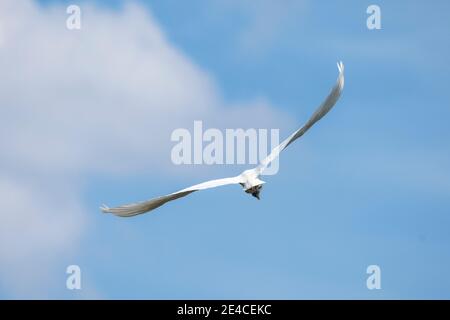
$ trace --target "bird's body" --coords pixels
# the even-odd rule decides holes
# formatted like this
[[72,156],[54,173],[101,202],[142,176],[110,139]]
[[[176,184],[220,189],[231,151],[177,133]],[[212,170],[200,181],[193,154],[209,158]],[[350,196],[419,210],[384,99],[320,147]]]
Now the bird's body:
[[299,129],[292,134],[280,144],[272,150],[270,154],[256,167],[252,169],[246,170],[239,175],[234,177],[212,180],[186,188],[174,193],[156,198],[147,201],[111,208],[104,205],[100,209],[106,213],[111,213],[118,216],[127,217],[138,215],[155,209],[167,202],[183,197],[196,191],[207,189],[230,184],[239,184],[243,187],[244,191],[259,199],[262,186],[265,182],[259,178],[264,171],[273,160],[278,157],[281,152],[294,141],[299,138],[328,112],[335,104],[339,98],[344,86],[344,64],[338,62],[339,75],[335,85],[325,100],[317,109],[308,121]]
[[265,182],[259,179],[259,175],[257,171],[254,169],[250,169],[241,173],[240,176],[243,182],[242,183],[244,190],[248,190],[254,187],[256,187],[261,185],[265,183]]

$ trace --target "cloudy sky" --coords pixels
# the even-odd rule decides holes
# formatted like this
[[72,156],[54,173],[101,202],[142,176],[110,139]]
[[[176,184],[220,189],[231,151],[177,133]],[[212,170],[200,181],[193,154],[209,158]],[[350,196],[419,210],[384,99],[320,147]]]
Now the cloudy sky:
[[[450,298],[450,94],[446,85],[450,82],[449,1],[435,1],[432,6],[425,1],[376,1],[381,8],[382,30],[368,30],[366,8],[374,2],[350,1],[345,7],[320,1],[172,1],[112,1],[0,0],[0,143],[0,298],[191,298],[370,298]],[[327,93],[337,77],[337,60],[343,60],[346,67],[346,89],[335,110],[282,155],[279,175],[267,177],[260,202],[233,186],[201,192],[169,204],[152,213],[125,220],[98,212],[100,203],[115,205],[165,194],[208,179],[239,173],[245,165],[174,165],[171,160],[171,132],[178,128],[193,129],[193,120],[201,120],[206,128],[256,128],[279,129],[281,139],[305,121]],[[78,264],[82,273],[82,290],[66,289],[66,267]],[[381,267],[382,290],[366,289],[366,267],[375,264]],[[66,29],[66,7],[75,3],[81,8],[81,30]]]

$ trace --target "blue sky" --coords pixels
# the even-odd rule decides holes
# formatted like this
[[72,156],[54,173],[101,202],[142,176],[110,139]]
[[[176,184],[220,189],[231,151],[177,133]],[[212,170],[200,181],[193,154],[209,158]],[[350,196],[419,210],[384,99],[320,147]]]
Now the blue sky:
[[[0,157],[0,187],[6,203],[1,214],[0,241],[11,245],[0,245],[0,298],[77,298],[211,299],[222,298],[307,299],[311,298],[370,299],[450,298],[450,232],[450,142],[449,44],[449,2],[401,1],[377,1],[382,13],[382,30],[366,29],[366,8],[373,2],[351,1],[344,6],[314,1],[259,2],[219,1],[138,1],[131,7],[119,1],[78,1],[82,11],[82,30],[65,30],[65,7],[75,1],[39,1],[22,6],[6,0],[0,14],[0,68],[6,70],[1,81],[2,129],[1,149],[9,151]],[[202,181],[240,172],[243,166],[174,166],[170,160],[170,132],[179,127],[192,128],[193,120],[202,119],[207,127],[232,128],[241,127],[279,128],[281,139],[302,124],[327,94],[337,75],[335,62],[342,59],[346,67],[346,88],[336,107],[305,136],[282,153],[279,174],[265,178],[261,202],[250,197],[234,186],[200,192],[163,206],[153,213],[124,220],[98,212],[100,203],[120,204],[165,194]],[[66,266],[77,263],[82,271],[82,291],[66,290]],[[380,265],[382,290],[366,289],[366,267],[373,264]]]

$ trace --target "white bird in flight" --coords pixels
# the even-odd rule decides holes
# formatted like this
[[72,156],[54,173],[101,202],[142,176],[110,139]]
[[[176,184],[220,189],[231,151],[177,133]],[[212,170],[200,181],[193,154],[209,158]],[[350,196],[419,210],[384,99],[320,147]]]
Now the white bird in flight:
[[293,142],[300,137],[319,120],[328,113],[338,100],[344,87],[344,66],[342,62],[338,62],[337,66],[339,73],[336,83],[325,100],[317,109],[308,121],[299,129],[292,134],[280,144],[272,150],[270,154],[265,159],[260,162],[258,166],[252,169],[246,170],[237,176],[226,178],[213,180],[198,184],[164,196],[141,202],[124,205],[113,208],[103,205],[100,209],[105,213],[111,213],[117,216],[124,217],[129,217],[148,212],[157,208],[170,201],[175,200],[188,195],[194,192],[211,188],[232,184],[240,184],[243,188],[245,192],[250,194],[258,199],[262,186],[265,182],[258,178],[275,158],[276,159],[283,150]]

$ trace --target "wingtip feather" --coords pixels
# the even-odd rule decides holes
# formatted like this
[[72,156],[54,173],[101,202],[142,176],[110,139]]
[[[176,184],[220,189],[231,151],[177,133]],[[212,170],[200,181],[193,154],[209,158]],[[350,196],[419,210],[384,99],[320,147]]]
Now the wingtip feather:
[[342,61],[338,61],[340,62],[337,62],[337,66],[340,73],[343,73],[344,69],[344,65]]

